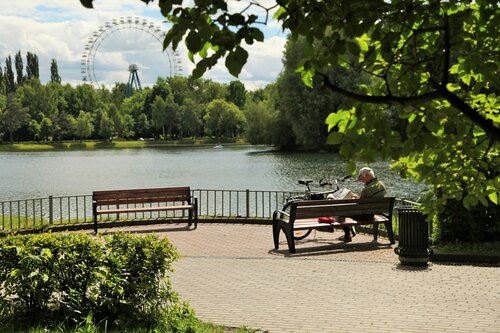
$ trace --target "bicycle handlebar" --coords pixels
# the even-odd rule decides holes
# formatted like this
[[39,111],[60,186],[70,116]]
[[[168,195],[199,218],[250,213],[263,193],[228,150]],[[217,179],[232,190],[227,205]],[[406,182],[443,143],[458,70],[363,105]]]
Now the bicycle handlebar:
[[327,180],[325,182],[324,179],[320,179],[319,184],[320,186],[324,186],[329,185],[331,186],[338,183],[339,182],[344,182],[348,179],[352,177],[351,175],[348,175],[341,178],[336,179],[333,184],[332,182]]

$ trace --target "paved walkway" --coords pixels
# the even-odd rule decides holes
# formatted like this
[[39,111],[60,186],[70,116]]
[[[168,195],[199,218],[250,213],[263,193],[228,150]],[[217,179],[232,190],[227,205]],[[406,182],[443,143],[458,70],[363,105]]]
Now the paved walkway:
[[398,259],[387,239],[372,240],[372,236],[359,234],[348,245],[335,240],[341,233],[314,233],[297,244],[297,254],[289,255],[283,236],[280,250],[274,251],[271,227],[263,225],[213,224],[199,224],[197,229],[189,231],[182,225],[123,228],[137,232],[154,232],[169,238],[184,257],[174,265],[175,271],[172,275],[173,287],[191,305],[202,320],[234,327],[245,326],[271,332],[388,332],[500,332],[500,267],[435,264],[423,269],[406,268],[398,264]]

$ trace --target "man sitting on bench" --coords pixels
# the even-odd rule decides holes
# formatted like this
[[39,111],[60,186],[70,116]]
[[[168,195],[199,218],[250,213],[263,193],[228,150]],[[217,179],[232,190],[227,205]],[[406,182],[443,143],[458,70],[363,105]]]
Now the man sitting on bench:
[[[358,180],[364,183],[365,185],[363,189],[359,195],[354,194],[354,198],[380,198],[385,196],[387,192],[383,183],[375,177],[374,171],[368,167],[364,167],[359,170],[358,176]],[[345,227],[343,228],[345,235],[338,239],[347,242],[352,242],[351,231],[351,227]],[[371,215],[365,216],[361,215],[356,217],[358,219],[371,219],[374,217]]]

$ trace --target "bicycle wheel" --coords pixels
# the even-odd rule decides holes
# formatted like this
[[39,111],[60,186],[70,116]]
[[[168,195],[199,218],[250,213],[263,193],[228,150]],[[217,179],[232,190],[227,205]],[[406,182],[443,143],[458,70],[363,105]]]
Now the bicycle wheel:
[[294,239],[297,240],[301,240],[307,237],[312,231],[312,229],[307,229],[305,230],[298,230],[294,231]]
[[[303,230],[298,230],[294,231],[294,235],[293,236],[295,240],[301,240],[307,237],[312,231],[312,229],[307,229]],[[293,200],[292,200],[288,202],[283,206],[282,211],[289,213],[289,208]]]

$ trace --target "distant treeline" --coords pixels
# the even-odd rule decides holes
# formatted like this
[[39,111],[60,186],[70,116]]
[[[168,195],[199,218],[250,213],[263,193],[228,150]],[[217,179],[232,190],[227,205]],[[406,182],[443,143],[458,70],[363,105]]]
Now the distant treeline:
[[20,51],[15,56],[15,76],[10,55],[6,60],[6,66],[0,73],[0,139],[5,142],[34,141],[39,142],[88,139],[97,140],[153,138],[160,139],[174,139],[198,137],[232,138],[244,136],[251,144],[272,144],[285,149],[293,149],[298,147],[317,148],[326,146],[327,130],[325,123],[326,116],[344,106],[344,99],[326,91],[318,91],[304,86],[299,75],[294,71],[296,54],[302,50],[294,44],[288,43],[284,61],[285,67],[276,81],[262,89],[248,92],[238,79],[225,85],[211,80],[182,77],[159,78],[153,86],[134,92],[131,97],[125,99],[126,83],[116,83],[111,89],[94,87],[86,83],[76,86],[61,83],[56,60],[51,61],[51,81],[43,85],[39,79],[38,57],[28,51],[25,73]]

